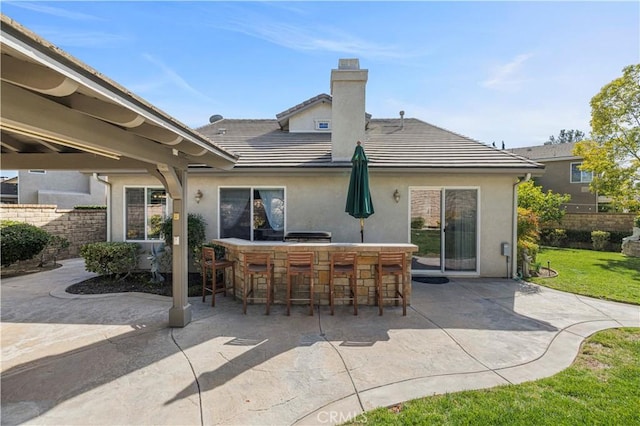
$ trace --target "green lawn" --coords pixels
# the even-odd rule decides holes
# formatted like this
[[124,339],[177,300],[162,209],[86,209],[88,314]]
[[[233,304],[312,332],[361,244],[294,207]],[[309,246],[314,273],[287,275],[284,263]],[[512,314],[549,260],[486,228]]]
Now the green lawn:
[[545,268],[550,261],[551,269],[558,271],[559,275],[554,278],[531,278],[527,280],[544,286],[568,292],[610,300],[636,304],[640,304],[640,258],[628,257],[617,253],[561,248],[544,247],[537,256],[537,260]]
[[395,407],[378,409],[363,414],[352,424],[381,425],[568,425],[591,424],[614,425],[640,425],[640,358],[640,328],[606,330],[595,334],[587,339],[573,365],[555,376],[518,385],[508,385],[480,391],[470,391],[435,396],[411,401]]

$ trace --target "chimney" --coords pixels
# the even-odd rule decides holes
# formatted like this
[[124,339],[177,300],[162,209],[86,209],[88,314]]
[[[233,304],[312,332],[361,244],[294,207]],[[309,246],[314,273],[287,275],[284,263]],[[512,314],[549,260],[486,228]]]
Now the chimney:
[[357,141],[365,141],[365,88],[368,76],[368,70],[360,70],[359,59],[340,59],[338,69],[332,69],[331,74],[332,116],[331,128],[332,161],[350,161],[354,151]]

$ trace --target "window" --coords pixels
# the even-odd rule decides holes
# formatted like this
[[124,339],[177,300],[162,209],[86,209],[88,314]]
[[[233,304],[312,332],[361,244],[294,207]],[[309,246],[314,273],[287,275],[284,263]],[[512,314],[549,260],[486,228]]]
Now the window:
[[331,129],[330,122],[331,124],[330,120],[315,120],[315,129],[318,130],[324,131],[329,130]]
[[282,240],[284,236],[285,220],[285,197],[283,188],[220,188],[219,221],[219,238],[237,238],[254,241],[275,240]]
[[27,171],[31,174],[46,174],[46,170],[32,170],[34,169]]
[[167,195],[165,189],[152,187],[136,187],[134,188],[125,188],[125,239],[142,241],[151,240],[160,240],[160,225],[167,216]]
[[570,183],[590,183],[593,178],[593,173],[590,171],[586,171],[580,170],[581,163],[571,163],[571,178]]

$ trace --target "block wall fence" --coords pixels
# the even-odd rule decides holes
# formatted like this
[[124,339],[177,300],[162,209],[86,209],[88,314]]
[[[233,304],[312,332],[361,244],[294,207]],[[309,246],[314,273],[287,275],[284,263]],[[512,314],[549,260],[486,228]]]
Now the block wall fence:
[[16,204],[0,204],[0,219],[29,223],[42,229],[54,235],[66,238],[70,243],[69,248],[60,252],[58,259],[79,257],[79,251],[81,246],[88,243],[106,241],[107,215],[106,210],[92,209],[62,209],[58,210],[56,205]]
[[542,224],[541,228],[558,228],[585,231],[593,231],[595,230],[613,232],[628,232],[630,236],[633,229],[633,225],[635,214],[607,213],[566,213],[561,223]]

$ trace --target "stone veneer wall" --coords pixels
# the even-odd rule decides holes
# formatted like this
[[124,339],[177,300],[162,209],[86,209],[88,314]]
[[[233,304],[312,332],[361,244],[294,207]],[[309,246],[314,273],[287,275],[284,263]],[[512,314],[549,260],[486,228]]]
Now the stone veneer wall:
[[628,256],[633,257],[640,257],[640,240],[637,240],[633,241],[629,241],[625,244],[623,245],[622,249],[622,253]]
[[79,257],[79,251],[81,246],[88,243],[106,241],[106,210],[62,209],[58,210],[56,205],[16,204],[1,204],[0,209],[0,219],[5,220],[10,220],[29,223],[42,229],[52,234],[66,238],[70,243],[70,247],[59,254],[59,259]]
[[592,231],[596,230],[612,232],[628,232],[631,236],[635,214],[611,213],[566,213],[561,224],[544,224],[542,228],[559,228],[586,231]]
[[[294,245],[276,245],[269,247],[264,245],[246,246],[236,246],[232,244],[220,244],[225,246],[227,259],[235,262],[236,298],[242,300],[242,294],[244,286],[244,252],[269,252],[274,266],[274,274],[273,279],[275,294],[275,304],[281,304],[285,298],[287,274],[286,261],[288,251],[315,251],[315,262],[314,303],[322,305],[329,305],[329,297],[330,251],[357,251],[358,259],[357,276],[357,295],[358,305],[368,305],[372,306],[376,304],[375,291],[378,256],[380,249],[368,248],[351,249],[330,244],[311,247],[302,247]],[[385,298],[394,296],[396,282],[401,283],[400,277],[389,276],[385,275],[383,279],[383,291]],[[336,297],[341,298],[344,294],[348,294],[348,278],[336,277],[334,281],[336,288]],[[254,279],[254,287],[258,298],[266,294],[266,277],[257,275]],[[410,272],[411,254],[413,250],[406,248],[393,247],[381,249],[390,252],[406,251],[406,270]],[[406,294],[407,306],[411,303],[411,278],[407,271],[406,282]],[[336,299],[335,304],[342,305],[349,302]],[[395,302],[384,300],[386,306]],[[304,283],[308,283],[307,277]]]

